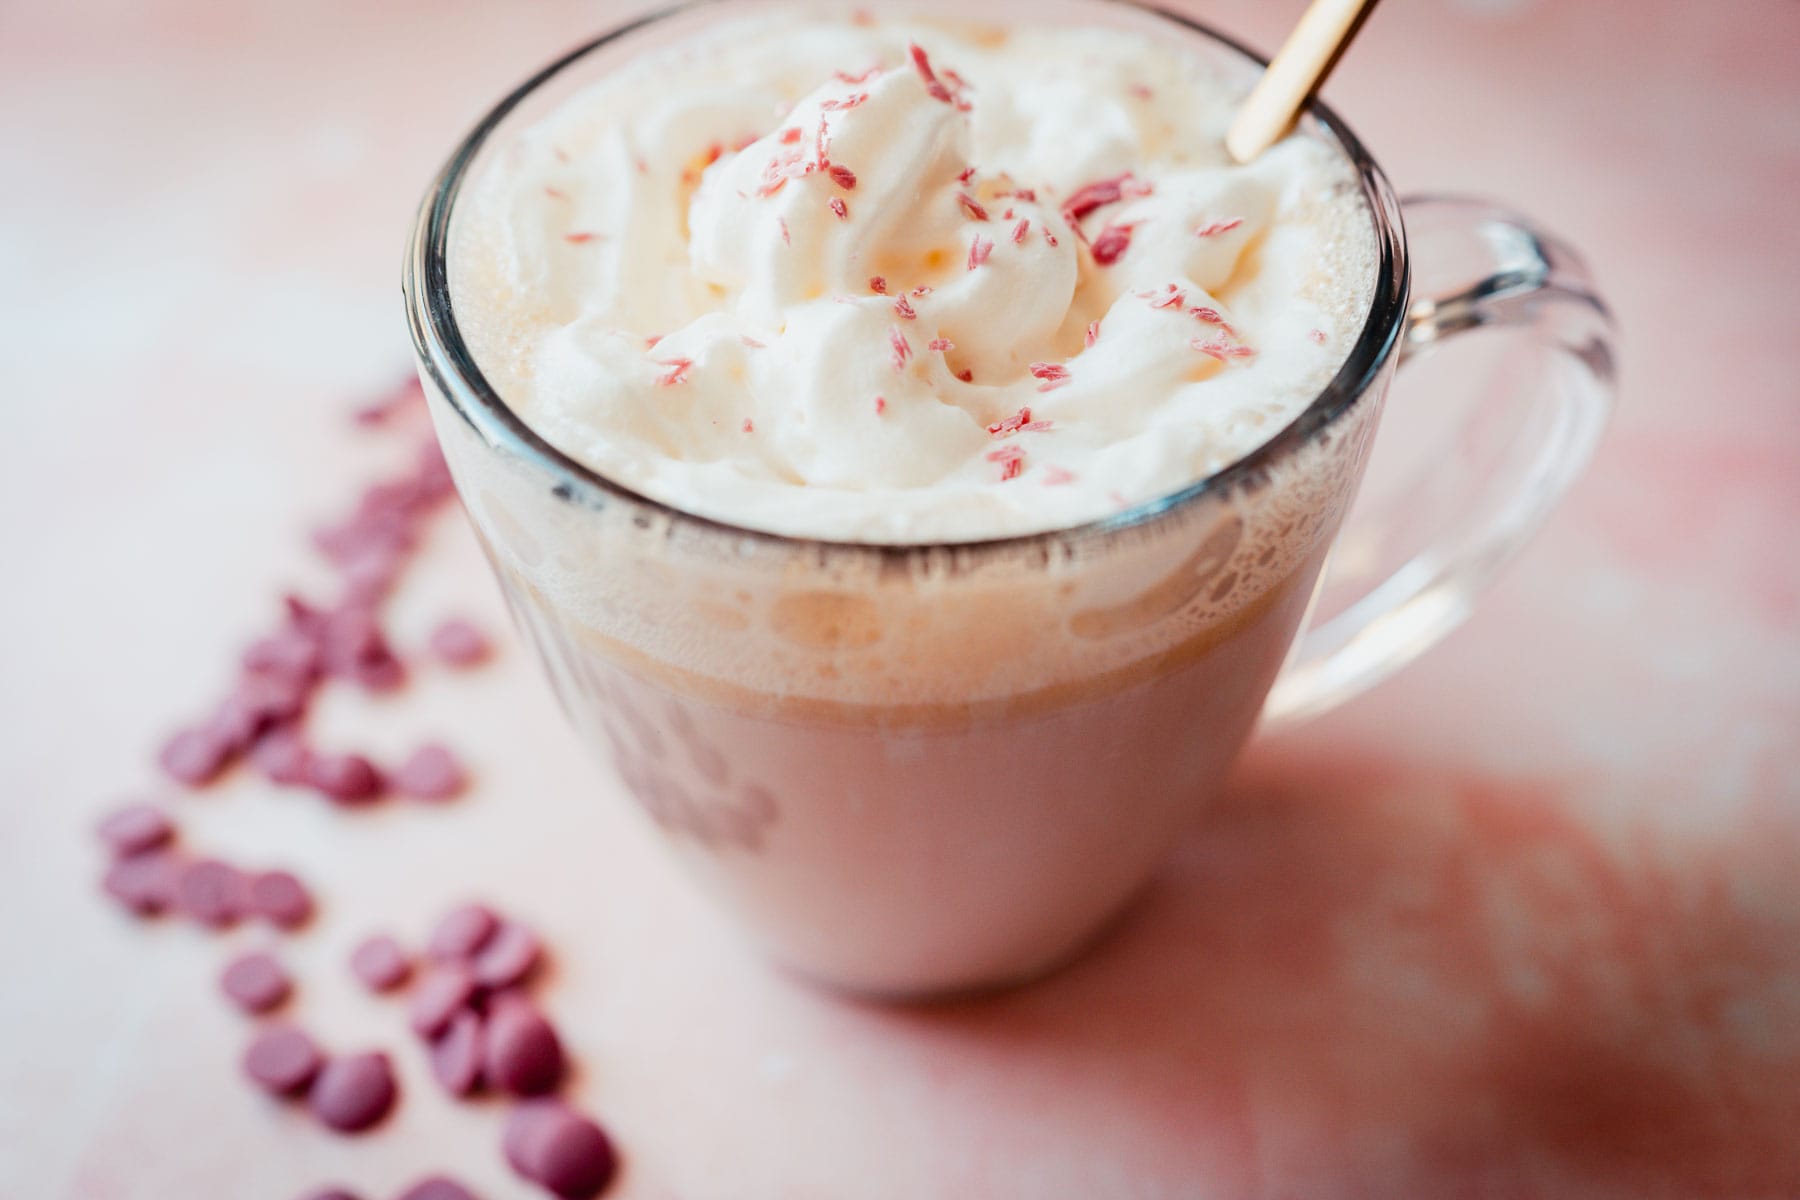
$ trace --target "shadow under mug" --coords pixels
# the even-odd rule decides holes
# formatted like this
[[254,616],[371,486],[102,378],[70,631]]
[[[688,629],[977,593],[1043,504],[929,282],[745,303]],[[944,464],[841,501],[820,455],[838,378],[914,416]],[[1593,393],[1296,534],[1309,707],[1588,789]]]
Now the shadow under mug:
[[[1399,204],[1361,144],[1326,106],[1310,106],[1302,130],[1335,146],[1355,169],[1379,254],[1372,306],[1340,373],[1299,417],[1253,454],[1186,489],[1080,528],[979,543],[895,547],[799,540],[731,526],[675,510],[597,475],[538,438],[482,375],[459,330],[450,270],[460,191],[498,146],[623,60],[698,32],[719,10],[702,1],[624,26],[554,62],[500,103],[458,149],[426,197],[407,258],[404,286],[411,331],[435,424],[457,486],[510,604],[580,734],[605,757],[674,851],[777,961],[814,980],[874,996],[916,998],[1019,983],[1067,961],[1142,888],[1214,791],[1259,719],[1287,721],[1332,707],[1413,659],[1464,619],[1476,594],[1534,530],[1589,458],[1612,404],[1611,323],[1573,254],[1521,218],[1477,202],[1436,198]],[[1504,340],[1504,372],[1429,396],[1439,427],[1427,506],[1407,492],[1343,518],[1358,490],[1395,367],[1478,333]],[[1252,83],[1262,60],[1202,25],[1123,0],[1063,0],[1033,13],[1149,31]],[[1356,595],[1328,618],[1308,617],[1322,579]]]

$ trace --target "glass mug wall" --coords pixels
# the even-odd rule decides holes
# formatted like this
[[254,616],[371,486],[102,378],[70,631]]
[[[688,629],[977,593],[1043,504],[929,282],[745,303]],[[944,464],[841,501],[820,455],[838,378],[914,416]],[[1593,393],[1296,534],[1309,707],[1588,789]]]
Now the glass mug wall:
[[[1461,620],[1478,588],[1532,530],[1589,455],[1610,402],[1609,324],[1565,251],[1518,219],[1468,202],[1431,201],[1408,213],[1427,236],[1407,247],[1396,200],[1355,137],[1321,105],[1303,123],[1355,165],[1378,248],[1378,276],[1369,317],[1339,375],[1294,423],[1242,462],[1181,492],[1072,530],[976,544],[888,547],[797,540],[736,528],[674,510],[598,477],[537,438],[490,388],[459,334],[451,275],[459,191],[499,145],[624,59],[693,34],[719,13],[699,3],[622,28],[554,63],[503,102],[457,151],[424,204],[406,269],[407,308],[433,417],[456,483],[520,627],[528,634],[569,716],[688,867],[780,964],[834,986],[891,997],[934,995],[1025,980],[1066,960],[1121,910],[1216,791],[1259,718],[1300,716],[1335,703],[1405,663]],[[1400,360],[1474,329],[1511,338],[1509,387],[1482,393],[1483,451],[1433,503],[1441,517],[1423,544],[1393,550],[1394,512],[1360,515],[1355,535],[1398,565],[1295,642],[1362,476],[1390,380]],[[1185,20],[1114,0],[1035,5],[1032,16],[1145,28],[1243,76],[1247,88],[1260,64],[1230,41]],[[569,781],[609,797],[616,785]]]

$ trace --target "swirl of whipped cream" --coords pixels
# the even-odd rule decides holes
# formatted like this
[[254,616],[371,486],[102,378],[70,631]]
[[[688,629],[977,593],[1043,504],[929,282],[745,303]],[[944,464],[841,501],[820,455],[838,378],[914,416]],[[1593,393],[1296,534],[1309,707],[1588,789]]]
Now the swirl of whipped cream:
[[1339,365],[1368,297],[1367,219],[1346,167],[1325,146],[1297,135],[1248,168],[1228,165],[1219,144],[1231,108],[1222,84],[1175,51],[1122,32],[1054,28],[971,37],[928,26],[864,26],[823,17],[782,28],[738,26],[682,50],[680,63],[645,61],[570,103],[492,169],[469,202],[459,298],[472,346],[511,404],[553,444],[627,485],[687,510],[788,534],[866,541],[974,540],[1078,523],[1179,488],[1243,456],[1290,420]]

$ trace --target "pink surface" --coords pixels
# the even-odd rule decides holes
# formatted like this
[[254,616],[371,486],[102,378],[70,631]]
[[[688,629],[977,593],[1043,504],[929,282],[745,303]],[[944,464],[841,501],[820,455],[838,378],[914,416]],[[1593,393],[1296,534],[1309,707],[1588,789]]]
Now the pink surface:
[[[1388,0],[1330,90],[1402,188],[1481,191],[1541,217],[1587,250],[1625,331],[1624,408],[1591,476],[1467,629],[1416,668],[1338,715],[1254,747],[1229,802],[1189,836],[1161,883],[1100,952],[1046,985],[997,1000],[912,1012],[850,1006],[770,975],[688,889],[586,761],[518,645],[473,676],[424,671],[412,694],[370,705],[335,695],[321,724],[393,756],[428,734],[454,737],[479,775],[465,802],[344,816],[246,780],[178,805],[189,843],[305,873],[322,895],[321,919],[286,948],[308,1021],[336,1048],[393,1048],[408,1094],[387,1134],[346,1142],[250,1094],[234,1062],[251,1028],[214,990],[229,953],[261,939],[136,926],[93,897],[95,816],[153,783],[147,760],[161,734],[213,695],[283,584],[318,578],[302,533],[401,447],[352,433],[345,413],[407,369],[396,282],[404,225],[443,152],[502,87],[606,19],[603,4],[216,5],[194,2],[0,8],[0,317],[11,451],[0,477],[8,660],[1,675],[0,1196],[92,1200],[289,1196],[334,1178],[379,1198],[435,1168],[459,1171],[489,1200],[532,1195],[500,1164],[498,1105],[451,1106],[432,1085],[399,1008],[360,995],[342,964],[358,936],[379,925],[415,939],[454,898],[485,895],[541,924],[559,954],[543,995],[581,1066],[574,1095],[612,1127],[628,1159],[619,1197],[1767,1197],[1800,1195],[1800,433],[1792,277],[1799,266],[1800,8],[1782,0],[1577,4]],[[393,612],[399,637],[416,647],[451,609],[501,625],[496,593],[461,523],[447,517]],[[1299,5],[1206,5],[1267,46]]]

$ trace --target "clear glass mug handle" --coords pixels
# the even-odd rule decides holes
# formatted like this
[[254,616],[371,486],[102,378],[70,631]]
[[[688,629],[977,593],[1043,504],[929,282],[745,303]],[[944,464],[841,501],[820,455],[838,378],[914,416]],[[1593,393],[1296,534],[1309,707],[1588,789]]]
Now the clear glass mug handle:
[[[1308,623],[1265,707],[1265,724],[1281,724],[1316,715],[1371,687],[1428,650],[1467,618],[1479,593],[1529,539],[1589,461],[1614,402],[1614,335],[1611,320],[1574,251],[1522,218],[1479,201],[1424,196],[1403,202],[1412,264],[1412,299],[1401,357],[1397,407],[1389,406],[1362,493],[1333,551]],[[1465,363],[1439,388],[1433,363],[1483,353],[1493,360],[1474,378]],[[1396,451],[1411,466],[1393,467],[1388,442],[1409,432],[1413,443]]]

